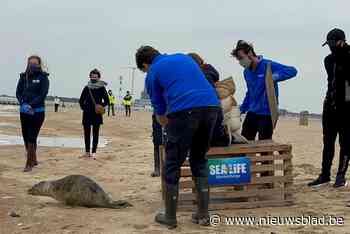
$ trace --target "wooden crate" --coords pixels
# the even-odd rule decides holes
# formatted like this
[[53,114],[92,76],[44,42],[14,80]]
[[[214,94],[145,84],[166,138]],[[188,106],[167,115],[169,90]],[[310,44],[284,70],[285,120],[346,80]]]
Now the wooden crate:
[[[216,210],[242,208],[252,208],[272,206],[285,206],[293,204],[293,195],[292,188],[293,184],[292,165],[292,146],[287,144],[279,144],[272,141],[255,141],[248,144],[236,145],[232,145],[228,147],[217,147],[211,148],[207,155],[208,159],[215,158],[230,158],[245,155],[251,159],[251,181],[249,184],[224,186],[210,186],[210,199],[209,210]],[[181,168],[181,176],[179,186],[179,210],[193,210],[196,203],[196,196],[194,183],[188,161],[188,159]],[[165,157],[163,146],[160,151],[161,153],[161,163],[163,166]],[[164,199],[164,186],[165,184],[162,178],[162,190]]]

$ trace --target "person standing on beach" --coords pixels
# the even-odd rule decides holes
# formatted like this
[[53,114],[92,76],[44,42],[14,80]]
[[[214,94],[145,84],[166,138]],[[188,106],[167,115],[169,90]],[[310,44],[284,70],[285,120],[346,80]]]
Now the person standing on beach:
[[209,221],[208,204],[209,200],[208,183],[208,173],[206,153],[209,149],[213,131],[220,105],[218,98],[214,89],[205,78],[203,73],[197,64],[190,56],[183,54],[174,54],[170,55],[162,54],[151,46],[141,46],[136,53],[136,63],[138,68],[147,74],[145,82],[146,89],[149,95],[158,121],[165,129],[167,134],[167,138],[165,147],[166,157],[162,175],[165,181],[165,211],[157,214],[154,221],[174,229],[177,225],[176,212],[178,195],[180,171],[181,166],[190,152],[189,158],[192,174],[195,178],[195,182],[198,196],[197,212],[192,216],[192,222],[203,225],[209,225]]
[[131,96],[129,91],[128,90],[125,97],[124,95],[123,101],[123,105],[124,103],[126,113],[126,117],[130,117],[131,115],[131,110],[132,100],[132,96]]
[[318,178],[308,184],[310,187],[314,187],[329,183],[332,163],[335,152],[335,142],[338,134],[340,147],[339,164],[337,175],[333,187],[337,188],[346,186],[346,181],[345,177],[348,167],[350,156],[350,82],[350,46],[346,43],[346,39],[344,31],[340,29],[332,29],[327,36],[327,40],[322,46],[328,45],[331,52],[325,59],[324,62],[325,67],[328,77],[328,88],[323,105],[322,125],[323,127],[323,142],[322,171]]
[[[109,104],[109,100],[106,88],[107,83],[101,80],[101,74],[99,70],[95,69],[90,72],[89,77],[90,79],[88,83],[84,88],[81,94],[79,102],[81,108],[83,112],[82,124],[84,129],[85,149],[86,153],[85,153],[84,157],[91,157],[96,161],[96,153],[98,145],[99,139],[99,133],[100,127],[103,123],[104,108]],[[91,127],[92,126],[93,138],[92,151],[90,155],[91,133]]]
[[60,99],[56,96],[54,99],[54,111],[57,112],[58,112],[59,107],[60,103]]
[[252,45],[242,40],[239,40],[236,46],[231,53],[231,54],[239,63],[244,69],[244,76],[248,90],[243,102],[240,107],[241,114],[247,113],[242,129],[242,136],[249,140],[255,140],[257,133],[260,140],[272,139],[273,131],[273,126],[267,93],[267,89],[265,84],[266,80],[266,73],[267,65],[271,63],[272,77],[275,90],[275,94],[278,104],[278,82],[284,81],[292,78],[297,75],[297,71],[295,67],[288,66],[263,58],[263,56],[257,56]]
[[115,116],[115,107],[116,99],[112,92],[112,90],[109,90],[108,93],[109,100],[108,109],[108,116],[110,116],[110,111],[112,112],[112,116]]
[[20,116],[22,132],[26,153],[26,162],[24,172],[28,172],[32,170],[32,168],[38,165],[36,150],[37,152],[37,139],[42,125],[45,119],[45,100],[47,96],[49,88],[49,80],[48,78],[49,74],[43,71],[42,59],[38,56],[34,55],[28,58],[26,71],[20,74],[20,78],[17,85],[16,96],[20,105]]

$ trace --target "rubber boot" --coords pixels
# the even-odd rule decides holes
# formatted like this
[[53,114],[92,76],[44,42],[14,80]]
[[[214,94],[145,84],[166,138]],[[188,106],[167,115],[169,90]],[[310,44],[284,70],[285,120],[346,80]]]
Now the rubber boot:
[[339,166],[337,174],[335,184],[332,186],[335,188],[343,187],[346,186],[346,181],[345,176],[347,171],[350,158],[349,156],[341,153],[339,162]]
[[23,171],[24,172],[28,172],[32,171],[32,168],[34,164],[34,156],[35,148],[34,144],[30,143],[29,143],[27,147],[27,159],[25,167]]
[[208,178],[206,177],[196,177],[195,180],[197,196],[197,211],[192,216],[192,222],[196,224],[199,224],[205,226],[209,226],[210,224],[210,218],[208,210],[209,202],[209,193]]
[[154,147],[154,172],[151,173],[151,176],[154,177],[159,177],[160,175],[160,158],[159,147],[160,146],[156,145]]
[[165,200],[164,199],[165,206],[165,210],[158,213],[155,217],[155,221],[160,224],[167,226],[169,229],[173,229],[177,227],[177,222],[176,215],[178,196],[178,185],[168,185],[167,183],[166,187]]

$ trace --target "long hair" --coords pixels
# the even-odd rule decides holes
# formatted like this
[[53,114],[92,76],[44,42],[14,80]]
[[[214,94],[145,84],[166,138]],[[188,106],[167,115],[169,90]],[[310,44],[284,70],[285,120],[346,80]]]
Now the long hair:
[[203,58],[202,57],[201,58],[199,54],[195,53],[188,53],[189,56],[193,58],[192,59],[202,68],[203,67],[205,63]]

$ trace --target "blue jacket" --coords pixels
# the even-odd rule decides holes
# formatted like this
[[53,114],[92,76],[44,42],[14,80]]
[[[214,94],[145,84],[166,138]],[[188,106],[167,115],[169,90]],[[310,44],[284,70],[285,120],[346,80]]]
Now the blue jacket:
[[198,107],[220,106],[216,93],[213,87],[209,84],[199,66],[195,63],[191,57],[183,54],[174,54],[172,55],[160,55],[155,58],[152,63],[146,77],[145,85],[153,106],[154,112],[158,115],[163,115]]
[[244,77],[246,81],[247,87],[247,92],[243,102],[240,108],[241,113],[252,112],[259,115],[271,115],[268,102],[267,93],[266,95],[265,77],[267,64],[270,62],[273,76],[272,77],[274,81],[275,85],[275,91],[278,103],[279,90],[278,92],[278,82],[282,81],[287,80],[296,76],[297,72],[296,68],[289,66],[283,65],[276,62],[259,57],[260,60],[255,71],[248,69],[244,69]]

